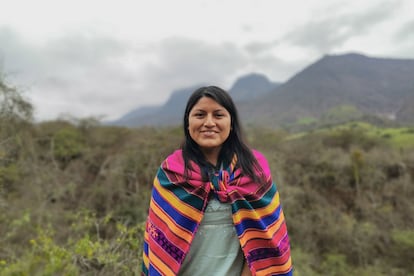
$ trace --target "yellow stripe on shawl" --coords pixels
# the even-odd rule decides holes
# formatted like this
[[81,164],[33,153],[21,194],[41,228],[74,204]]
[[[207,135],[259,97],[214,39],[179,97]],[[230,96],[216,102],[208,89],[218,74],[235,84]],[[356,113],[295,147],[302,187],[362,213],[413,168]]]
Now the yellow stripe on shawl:
[[[149,268],[149,261],[148,257],[143,249],[143,260],[144,264],[147,269]],[[145,231],[144,234],[144,242],[147,242],[147,244],[149,240],[149,236],[147,231]]]
[[283,212],[281,212],[280,215],[279,219],[271,226],[266,230],[252,230],[248,229],[247,231],[243,233],[243,235],[239,237],[240,243],[243,248],[247,242],[252,238],[271,239],[276,232],[278,231],[285,218]]
[[197,221],[197,222],[201,221],[202,215],[202,213],[196,209],[184,203],[178,198],[174,195],[174,193],[162,187],[157,178],[155,178],[154,182],[154,186],[160,194],[163,197],[169,202],[171,206],[172,206],[178,211],[189,218]]
[[175,275],[175,274],[171,269],[170,267],[169,267],[160,260],[157,255],[151,252],[149,254],[151,255],[150,258],[152,261],[152,265],[156,267],[158,269],[156,270],[161,270],[161,274],[164,275]]
[[[276,267],[274,266],[271,267],[267,269],[261,270],[256,272],[256,275],[271,275],[275,273],[281,274],[282,273],[286,273],[289,268],[291,268],[292,264],[291,257],[289,257],[288,261],[284,264]],[[278,268],[277,269],[277,270],[274,269]]]
[[237,224],[246,219],[260,220],[260,219],[273,213],[278,207],[280,203],[279,198],[279,194],[280,193],[276,192],[270,204],[265,207],[258,209],[251,210],[241,209],[234,214],[233,217],[234,223]]
[[146,254],[143,254],[143,261],[144,265],[148,270],[149,266],[149,260]]
[[190,243],[192,239],[192,233],[181,229],[181,228],[177,226],[176,222],[164,213],[153,200],[152,198],[151,201],[151,207],[154,213],[163,221],[168,225],[168,227],[174,234]]

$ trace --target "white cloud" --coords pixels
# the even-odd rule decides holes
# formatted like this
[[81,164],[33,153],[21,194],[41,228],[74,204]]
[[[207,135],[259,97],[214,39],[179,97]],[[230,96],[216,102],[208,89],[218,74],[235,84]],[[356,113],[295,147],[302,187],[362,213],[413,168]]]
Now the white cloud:
[[138,106],[165,102],[173,90],[199,83],[211,83],[229,88],[237,76],[252,72],[264,73],[274,81],[284,81],[326,53],[361,52],[371,55],[414,58],[412,29],[413,23],[411,14],[414,7],[414,1],[406,0],[361,1],[357,0],[308,1],[250,0],[187,0],[167,1],[157,0],[83,1],[79,0],[67,1],[41,0],[37,1],[7,0],[0,12],[0,57],[1,67],[17,85],[24,88],[36,107],[37,119],[51,119],[62,113],[71,113],[77,116],[106,115],[108,119],[113,119]]

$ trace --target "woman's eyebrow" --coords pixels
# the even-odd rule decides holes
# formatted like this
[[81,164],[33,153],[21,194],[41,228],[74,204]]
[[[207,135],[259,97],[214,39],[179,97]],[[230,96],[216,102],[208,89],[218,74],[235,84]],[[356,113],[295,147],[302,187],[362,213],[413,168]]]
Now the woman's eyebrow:
[[[206,112],[206,109],[200,108],[196,108],[198,109],[193,109],[193,112]],[[212,111],[215,112],[222,112],[226,110],[223,108],[219,108]]]

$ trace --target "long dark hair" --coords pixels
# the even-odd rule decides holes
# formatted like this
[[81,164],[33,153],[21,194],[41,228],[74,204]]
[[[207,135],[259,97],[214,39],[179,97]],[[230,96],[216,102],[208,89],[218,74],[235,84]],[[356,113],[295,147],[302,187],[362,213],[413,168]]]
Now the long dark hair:
[[264,177],[263,170],[258,163],[252,152],[245,142],[242,133],[242,129],[235,104],[229,94],[224,90],[216,86],[199,87],[189,98],[186,106],[183,121],[183,126],[185,137],[182,147],[183,156],[185,164],[185,173],[188,177],[188,173],[191,167],[190,159],[202,168],[202,176],[205,181],[208,179],[208,174],[203,168],[208,167],[208,163],[198,144],[191,138],[189,131],[189,113],[197,102],[203,97],[209,97],[225,108],[229,112],[231,119],[231,130],[229,136],[223,144],[219,156],[219,160],[230,162],[235,153],[238,159],[236,166],[240,168],[243,174],[248,176],[255,181],[261,183],[265,182]]

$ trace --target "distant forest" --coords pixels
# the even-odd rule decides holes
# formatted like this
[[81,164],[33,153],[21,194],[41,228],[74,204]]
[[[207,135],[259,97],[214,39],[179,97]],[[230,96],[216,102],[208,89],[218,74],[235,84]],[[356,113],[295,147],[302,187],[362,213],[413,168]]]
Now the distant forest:
[[[96,118],[57,120],[38,123],[32,122],[32,104],[24,99],[18,90],[0,80],[0,275],[140,275],[143,233],[153,178],[162,160],[180,145],[183,136],[181,126],[131,128],[102,125]],[[414,275],[414,127],[386,127],[355,121],[309,131],[291,133],[282,129],[249,126],[245,128],[246,139],[251,146],[263,152],[269,161],[275,183],[279,189],[292,245],[292,257],[296,275]]]

